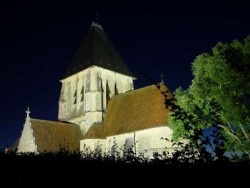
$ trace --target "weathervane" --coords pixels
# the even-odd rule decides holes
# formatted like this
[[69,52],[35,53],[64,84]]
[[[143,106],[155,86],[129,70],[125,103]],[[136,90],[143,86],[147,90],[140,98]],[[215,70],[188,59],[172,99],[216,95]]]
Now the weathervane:
[[99,12],[97,11],[96,10],[95,17],[94,21],[92,21],[92,25],[90,26],[100,27],[98,28],[103,29],[101,25],[99,24],[98,23],[98,18]]
[[100,12],[96,11],[95,16],[95,21],[98,22],[98,17],[99,13]]

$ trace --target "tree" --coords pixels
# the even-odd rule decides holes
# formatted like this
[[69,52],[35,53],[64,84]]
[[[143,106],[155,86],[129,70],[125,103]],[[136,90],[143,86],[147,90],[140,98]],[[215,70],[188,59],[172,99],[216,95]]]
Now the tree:
[[226,43],[218,42],[212,49],[210,53],[205,53],[198,55],[192,63],[192,73],[194,77],[191,84],[188,89],[185,90],[180,87],[174,91],[176,101],[176,105],[173,109],[170,115],[170,125],[173,130],[173,136],[174,140],[178,140],[180,138],[190,138],[190,136],[196,136],[198,129],[199,135],[198,136],[201,142],[208,139],[204,138],[203,139],[200,131],[212,127],[216,127],[223,139],[223,142],[219,144],[217,139],[213,140],[214,144],[221,145],[219,146],[229,151],[242,151],[250,157],[249,153],[250,149],[250,76],[250,35],[241,42],[237,40],[234,40],[230,43]]

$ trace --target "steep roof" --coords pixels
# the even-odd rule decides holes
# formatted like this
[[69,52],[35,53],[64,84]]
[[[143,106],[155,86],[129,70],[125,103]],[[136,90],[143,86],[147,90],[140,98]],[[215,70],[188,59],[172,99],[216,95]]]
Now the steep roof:
[[133,77],[135,77],[133,75],[109,39],[100,25],[93,22],[89,31],[85,39],[77,52],[74,56],[63,78],[65,78],[94,65],[110,70],[126,75]]
[[84,136],[84,140],[86,138],[97,138],[101,139],[105,138],[104,135],[104,131],[102,123],[96,123],[92,125],[91,126],[90,128]]
[[[162,93],[161,89],[168,90],[167,96],[173,98],[173,95],[165,85],[160,88],[155,85],[151,85],[140,89],[135,90],[122,94],[112,97],[108,105],[107,112],[105,117],[103,125],[91,126],[87,133],[84,137],[85,139],[98,138],[106,138],[104,137],[120,134],[141,130],[161,126],[167,126],[168,122],[168,117],[169,109],[166,108],[165,103],[165,98]],[[98,129],[98,131],[103,130],[103,134],[94,134],[92,133]],[[99,128],[96,127],[99,126]]]
[[37,150],[38,152],[55,151],[59,151],[61,147],[62,148],[68,149],[70,151],[79,151],[79,144],[82,137],[81,136],[81,132],[79,126],[69,123],[63,123],[44,120],[34,119],[33,118],[29,121],[31,122],[31,127],[33,130],[33,134],[35,138],[35,141],[37,145]]

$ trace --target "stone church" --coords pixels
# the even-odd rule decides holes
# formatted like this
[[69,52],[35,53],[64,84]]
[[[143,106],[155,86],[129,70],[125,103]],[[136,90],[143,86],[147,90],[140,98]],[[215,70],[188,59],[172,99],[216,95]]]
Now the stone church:
[[100,149],[102,154],[113,155],[117,153],[123,155],[131,149],[137,156],[152,157],[154,152],[173,151],[172,143],[163,138],[171,140],[172,132],[168,125],[168,117],[169,109],[165,107],[163,91],[170,97],[174,97],[162,80],[158,83],[134,90],[133,81],[136,79],[119,54],[105,33],[104,30],[100,24],[93,22],[85,39],[74,56],[66,72],[61,80],[61,92],[59,98],[58,122],[31,118],[29,109],[26,111],[27,115],[19,142],[18,141],[17,152],[33,152],[37,153],[46,152],[56,152],[63,148],[69,151],[86,153]]

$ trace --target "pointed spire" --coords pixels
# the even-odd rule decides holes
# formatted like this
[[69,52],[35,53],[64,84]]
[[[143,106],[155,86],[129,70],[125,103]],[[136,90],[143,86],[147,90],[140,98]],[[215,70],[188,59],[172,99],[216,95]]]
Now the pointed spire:
[[29,109],[29,106],[27,110],[26,109],[26,114],[27,114],[26,118],[30,118],[29,114],[31,113]]
[[103,29],[101,25],[95,21],[93,21],[91,26],[86,37],[73,57],[63,77],[66,78],[79,72],[92,66],[97,66],[128,76],[134,77],[132,73],[129,69],[120,55],[112,43],[107,36]]

